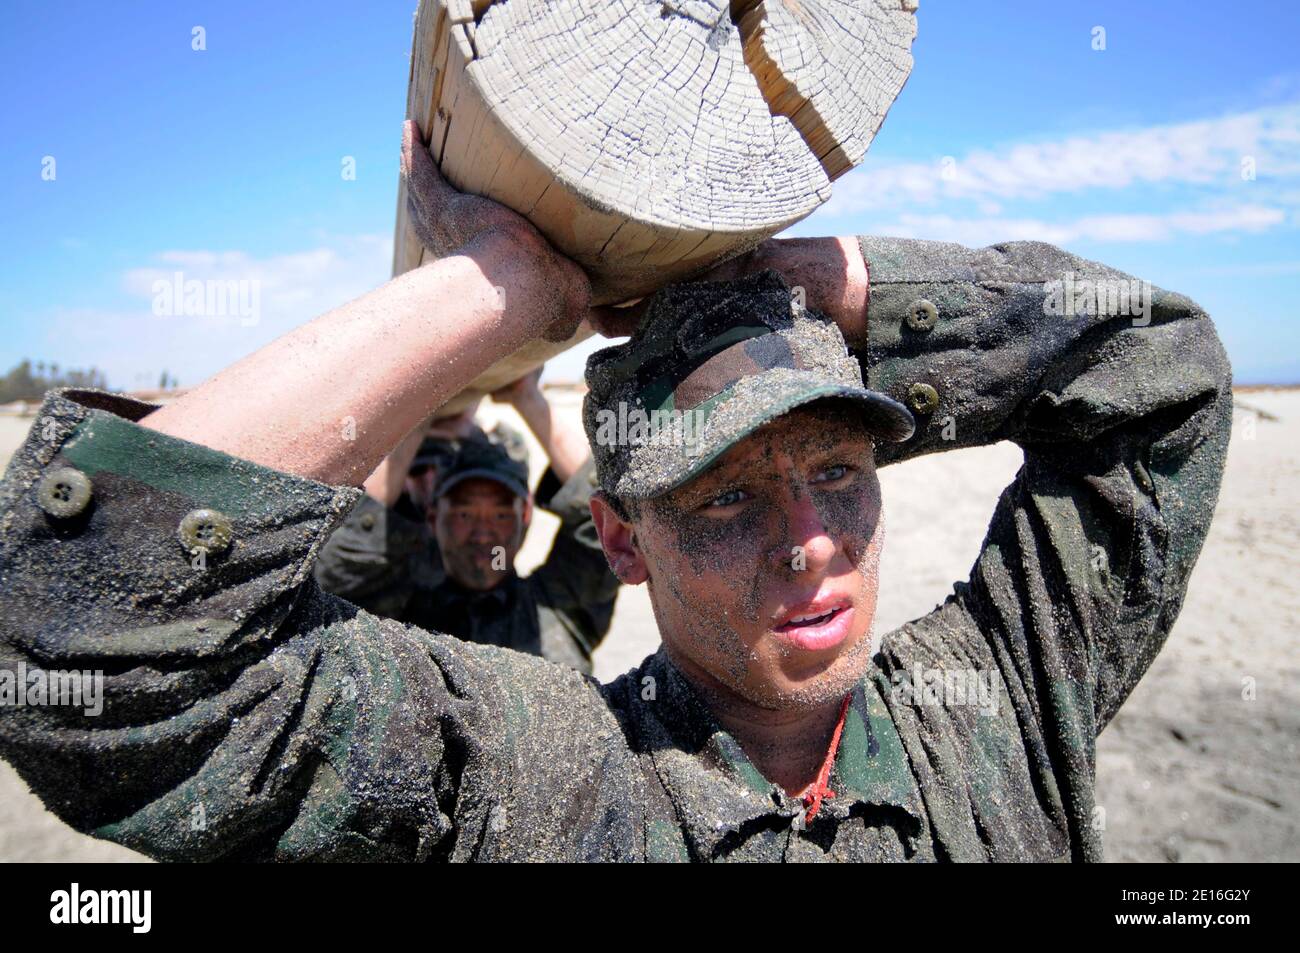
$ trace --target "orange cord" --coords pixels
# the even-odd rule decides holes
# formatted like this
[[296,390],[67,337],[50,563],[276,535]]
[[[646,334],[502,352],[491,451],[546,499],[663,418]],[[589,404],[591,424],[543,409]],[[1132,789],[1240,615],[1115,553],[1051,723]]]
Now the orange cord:
[[802,799],[806,809],[804,817],[805,823],[812,821],[819,811],[824,798],[835,798],[835,792],[829,789],[828,784],[844,726],[851,698],[851,693],[843,699],[838,721],[831,740],[828,752],[813,784],[804,794]]

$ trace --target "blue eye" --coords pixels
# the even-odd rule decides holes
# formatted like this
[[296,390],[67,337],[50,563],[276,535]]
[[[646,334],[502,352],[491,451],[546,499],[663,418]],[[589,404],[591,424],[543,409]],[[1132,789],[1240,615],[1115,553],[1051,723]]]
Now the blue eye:
[[710,501],[709,506],[720,507],[725,507],[740,502],[747,497],[743,490],[733,488],[724,492]]
[[817,477],[816,482],[835,482],[845,477],[849,471],[849,466],[842,464],[837,464],[826,468]]

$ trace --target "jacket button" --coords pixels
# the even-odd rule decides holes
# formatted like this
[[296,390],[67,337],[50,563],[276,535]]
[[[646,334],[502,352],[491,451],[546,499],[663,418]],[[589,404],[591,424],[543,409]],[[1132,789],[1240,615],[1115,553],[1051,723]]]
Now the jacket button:
[[926,299],[917,299],[909,307],[906,317],[906,322],[911,329],[917,331],[928,331],[934,327],[937,322],[938,315],[936,306],[930,301]]
[[376,521],[375,515],[372,513],[367,513],[362,515],[359,521],[361,528],[368,531],[374,528]]
[[91,500],[92,486],[90,479],[79,470],[67,466],[44,474],[38,486],[38,504],[50,516],[62,519],[71,517],[83,512]]
[[909,389],[906,401],[913,411],[919,414],[929,414],[937,408],[939,403],[939,397],[935,388],[928,384],[922,383],[913,383]]
[[232,526],[228,517],[218,511],[210,509],[198,509],[188,513],[180,522],[178,533],[181,542],[188,553],[200,549],[212,554],[219,553],[228,548],[232,539]]

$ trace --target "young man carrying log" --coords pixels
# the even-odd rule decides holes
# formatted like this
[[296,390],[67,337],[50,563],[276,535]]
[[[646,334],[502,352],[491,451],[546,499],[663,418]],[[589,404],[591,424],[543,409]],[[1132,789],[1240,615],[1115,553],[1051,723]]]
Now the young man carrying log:
[[[1156,291],[1149,320],[1044,315],[1044,285],[1068,271],[1101,281],[1123,276],[1037,243],[973,251],[936,243],[862,239],[768,244],[757,257],[777,270],[658,293],[630,342],[592,358],[587,418],[601,490],[592,511],[612,567],[626,583],[648,583],[664,649],[607,687],[541,660],[380,621],[317,589],[309,573],[324,538],[359,497],[353,487],[437,405],[520,340],[610,318],[587,310],[585,278],[515,215],[441,183],[408,129],[403,161],[424,239],[440,258],[271,344],[163,409],[91,392],[55,392],[0,489],[0,664],[105,669],[103,720],[41,706],[0,709],[0,749],[51,808],[75,827],[161,857],[183,859],[979,860],[1101,858],[1093,798],[1094,740],[1150,663],[1172,626],[1214,505],[1231,419],[1228,364],[1208,318],[1188,299]],[[871,631],[884,522],[875,467],[919,454],[1006,438],[1023,447],[1026,463],[999,503],[971,578],[931,614],[873,643]],[[706,417],[696,440],[603,444],[593,426],[600,409],[635,400]],[[993,704],[962,704],[915,683],[952,670],[980,675]],[[356,441],[338,440],[336,421],[355,418]],[[803,309],[787,286],[807,289]]]

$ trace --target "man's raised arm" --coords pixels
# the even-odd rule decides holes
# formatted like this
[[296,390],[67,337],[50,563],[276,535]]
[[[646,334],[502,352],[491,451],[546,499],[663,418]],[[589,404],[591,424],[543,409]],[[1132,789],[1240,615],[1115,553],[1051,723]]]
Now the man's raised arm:
[[[294,331],[162,409],[94,391],[54,391],[0,484],[0,686],[23,691],[23,703],[0,705],[0,751],[51,810],[78,829],[166,859],[463,859],[537,850],[545,837],[552,856],[578,859],[629,839],[634,832],[609,830],[585,848],[539,819],[556,802],[620,824],[608,804],[628,801],[627,772],[612,772],[593,785],[572,765],[597,761],[618,728],[594,688],[567,671],[521,655],[468,644],[373,617],[321,591],[311,579],[311,566],[332,529],[361,495],[356,485],[430,410],[526,337],[569,331],[585,311],[586,279],[511,212],[446,188],[408,129],[404,161],[427,244],[446,256]],[[76,705],[59,703],[72,674],[81,688]]]
[[[1211,523],[1233,420],[1229,365],[1210,318],[1189,299],[1041,243],[1013,243],[975,250],[945,243],[863,238],[862,248],[872,276],[867,341],[860,354],[869,386],[909,402],[917,418],[917,434],[905,444],[879,447],[881,464],[947,448],[1013,441],[1024,451],[1024,465],[1000,498],[972,573],[941,608],[884,639],[885,666],[892,679],[920,668],[984,672],[1005,702],[999,717],[1030,753],[1029,774],[1016,785],[1027,797],[1056,802],[1076,859],[1101,859],[1100,825],[1095,802],[1095,740],[1159,653],[1181,608],[1188,580]],[[915,719],[936,762],[956,759],[972,778],[1007,768],[991,748],[982,717],[968,714]],[[979,824],[1014,824],[1013,805],[988,805]],[[946,814],[956,826],[972,824],[968,811]],[[945,493],[935,487],[934,506],[942,509]]]
[[1108,722],[1156,655],[1174,622],[1213,513],[1231,428],[1231,370],[1211,319],[1191,300],[1042,243],[1020,242],[975,249],[937,242],[866,238],[861,243],[872,277],[866,346],[860,352],[869,385],[908,403],[918,419],[917,433],[908,443],[878,448],[880,464],[955,447],[1013,441],[1025,452],[1025,465],[1000,501],[969,587],[960,592],[984,633],[1001,639],[1012,653],[1037,654],[1042,688],[1064,679],[1084,706],[1088,732],[1095,734]]

